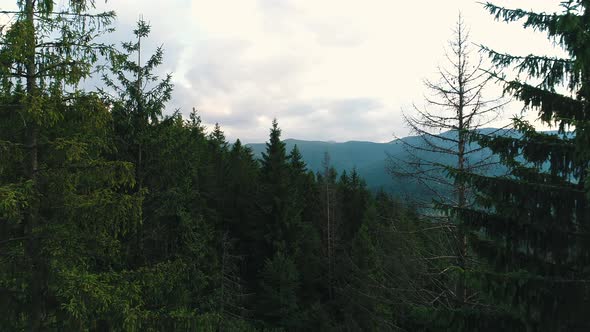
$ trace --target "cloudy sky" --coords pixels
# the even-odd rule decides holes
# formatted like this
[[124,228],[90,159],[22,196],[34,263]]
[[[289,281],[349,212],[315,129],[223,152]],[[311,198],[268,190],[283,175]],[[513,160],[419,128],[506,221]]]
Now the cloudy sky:
[[[175,92],[168,111],[179,109],[187,115],[194,106],[198,109],[204,122],[209,125],[219,121],[230,140],[239,138],[249,143],[266,141],[271,120],[276,117],[283,130],[283,138],[343,141],[351,140],[390,141],[394,135],[405,136],[408,132],[400,118],[401,111],[410,112],[412,103],[421,104],[426,92],[422,80],[436,77],[437,66],[444,64],[444,51],[460,10],[471,31],[471,41],[515,54],[548,53],[551,44],[542,35],[524,31],[518,24],[509,25],[497,22],[474,0],[439,0],[417,1],[375,0],[112,0],[104,4],[99,0],[99,7],[117,12],[116,32],[110,37],[113,41],[131,39],[131,30],[140,14],[151,23],[152,31],[146,52],[161,44],[165,50],[165,62],[161,69],[174,75]],[[557,9],[558,0],[497,0],[497,4],[538,10],[553,11]],[[520,111],[520,105],[511,105],[506,111],[507,118]],[[14,1],[0,0],[0,8],[13,7]]]

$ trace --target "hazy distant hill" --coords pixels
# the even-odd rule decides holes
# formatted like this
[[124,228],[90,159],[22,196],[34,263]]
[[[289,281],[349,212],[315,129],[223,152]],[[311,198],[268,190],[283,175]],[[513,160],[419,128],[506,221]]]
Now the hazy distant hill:
[[[394,155],[401,154],[403,151],[401,142],[380,143],[352,141],[341,143],[287,139],[285,141],[288,152],[292,149],[294,145],[297,145],[300,151],[309,168],[315,172],[321,171],[325,152],[329,153],[331,163],[340,173],[344,170],[349,171],[356,167],[358,173],[366,180],[368,185],[373,188],[383,187],[388,188],[394,184],[390,178],[386,171],[386,165],[387,153]],[[249,144],[257,157],[261,157],[261,152],[265,151],[266,147],[264,143],[260,144]]]
[[[408,157],[402,141],[410,142],[415,144],[421,142],[421,137],[412,136],[385,143],[379,143],[359,141],[352,141],[341,143],[318,141],[308,141],[292,139],[285,140],[288,152],[296,143],[309,168],[315,172],[321,171],[325,152],[329,152],[331,163],[339,172],[356,168],[358,173],[366,180],[368,186],[373,189],[382,188],[390,192],[397,193],[407,192],[408,186],[416,186],[408,182],[394,181],[387,171],[389,155],[402,160]],[[264,143],[248,144],[253,150],[256,156],[260,157],[266,147]],[[454,164],[454,160],[436,155],[440,162]],[[475,159],[483,157],[488,151],[483,150],[472,157]],[[448,132],[441,134],[448,137],[457,136],[456,132]],[[496,129],[481,129],[485,132],[490,132]],[[432,158],[433,155],[424,154],[425,158]],[[448,144],[441,140],[440,144]],[[418,190],[414,187],[411,191]]]

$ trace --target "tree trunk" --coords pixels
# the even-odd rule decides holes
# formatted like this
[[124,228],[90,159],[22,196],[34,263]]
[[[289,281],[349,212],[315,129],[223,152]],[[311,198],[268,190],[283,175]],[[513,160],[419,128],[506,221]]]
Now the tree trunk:
[[[457,117],[459,121],[458,126],[458,154],[457,152],[458,162],[457,168],[461,174],[466,171],[465,158],[465,148],[466,142],[465,135],[465,131],[469,129],[466,125],[464,112],[466,104],[465,95],[465,71],[466,59],[465,51],[463,47],[464,39],[461,17],[459,16],[457,41],[458,47],[458,76],[459,98],[459,104],[457,110]],[[466,301],[466,282],[465,278],[466,264],[467,241],[463,221],[457,225],[457,247],[458,265],[461,270],[459,278],[456,287],[456,295],[459,305],[464,305]],[[456,184],[457,196],[457,204],[460,209],[466,207],[466,187],[461,178]]]
[[24,8],[26,20],[27,31],[26,38],[26,62],[25,66],[26,74],[26,86],[28,101],[28,122],[26,128],[26,137],[28,152],[28,156],[25,167],[27,178],[32,182],[33,192],[32,197],[29,198],[29,205],[26,213],[24,227],[25,235],[28,239],[25,243],[25,254],[30,264],[30,279],[29,283],[30,291],[30,331],[38,331],[42,330],[43,313],[44,308],[43,265],[43,261],[41,257],[39,239],[37,234],[39,226],[39,209],[37,200],[38,184],[38,147],[39,127],[36,119],[33,113],[35,110],[31,109],[36,102],[37,95],[36,76],[35,43],[36,45],[34,17],[34,0],[26,0]]

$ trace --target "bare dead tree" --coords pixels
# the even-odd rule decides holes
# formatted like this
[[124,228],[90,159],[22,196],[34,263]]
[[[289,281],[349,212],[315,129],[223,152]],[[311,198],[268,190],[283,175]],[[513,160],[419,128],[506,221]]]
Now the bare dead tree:
[[[449,42],[446,54],[447,65],[438,69],[438,81],[425,80],[425,85],[430,93],[425,99],[425,104],[422,108],[414,104],[411,111],[402,113],[404,121],[416,138],[400,140],[405,152],[403,156],[390,156],[389,171],[395,178],[414,181],[422,189],[426,190],[427,198],[417,202],[426,217],[449,229],[450,245],[455,267],[465,272],[469,260],[467,239],[461,224],[449,218],[433,209],[433,201],[463,208],[471,206],[470,189],[463,181],[453,179],[446,174],[449,167],[458,172],[480,173],[488,170],[491,165],[497,163],[492,154],[469,141],[470,133],[479,132],[499,117],[502,109],[506,102],[503,98],[487,98],[486,94],[492,79],[484,65],[482,57],[478,54],[474,55],[470,48],[469,33],[460,14],[453,32],[453,37]],[[450,293],[459,303],[467,303],[468,297],[465,288],[464,274],[459,272],[459,277]],[[433,257],[423,257],[429,261]]]

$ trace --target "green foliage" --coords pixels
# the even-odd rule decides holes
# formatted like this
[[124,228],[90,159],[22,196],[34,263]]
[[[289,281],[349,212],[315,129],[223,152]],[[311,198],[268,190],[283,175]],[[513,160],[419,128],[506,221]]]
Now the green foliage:
[[276,327],[281,327],[290,330],[296,328],[298,324],[298,320],[297,313],[298,309],[297,296],[296,296],[299,286],[299,275],[293,260],[278,251],[271,259],[266,261],[260,276],[261,290],[262,292],[259,297],[260,302],[259,307],[261,314],[270,325]]
[[[556,134],[538,133],[532,125],[519,119],[513,121],[520,135],[516,137],[490,137],[483,135],[474,135],[474,139],[498,155],[509,171],[508,176],[496,177],[450,172],[456,177],[477,188],[477,205],[472,208],[443,207],[464,220],[469,229],[470,243],[483,264],[467,275],[470,283],[479,291],[475,310],[455,312],[457,330],[471,330],[476,326],[484,330],[517,329],[532,331],[580,331],[590,328],[585,317],[589,303],[587,281],[590,277],[587,267],[590,248],[588,244],[588,195],[586,180],[590,162],[587,140],[588,117],[586,103],[589,97],[588,80],[590,76],[587,38],[583,37],[588,31],[588,3],[584,1],[567,1],[561,3],[564,12],[550,14],[503,8],[489,3],[484,6],[498,20],[507,22],[522,21],[524,27],[543,32],[570,56],[566,59],[532,55],[522,57],[501,53],[485,48],[498,69],[514,68],[529,81],[540,80],[539,84],[508,78],[504,75],[494,74],[505,82],[505,91],[524,103],[526,109],[538,111],[540,119],[546,124],[559,126]],[[562,85],[568,88],[568,95],[557,92]]]
[[[412,249],[427,247],[425,238],[404,235],[420,223],[408,208],[384,195],[375,198],[355,170],[341,175],[332,167],[316,178],[296,146],[288,154],[277,121],[273,122],[266,150],[261,161],[239,140],[230,145],[218,123],[209,134],[194,109],[187,119],[178,113],[163,115],[172,92],[171,75],[161,79],[154,74],[164,58],[162,47],[142,61],[141,40],[149,36],[150,26],[141,20],[133,32],[137,40],[122,44],[119,52],[94,40],[108,30],[114,13],[92,14],[93,1],[69,1],[64,12],[54,13],[54,1],[17,1],[19,12],[0,39],[0,216],[0,331],[211,331],[380,330],[406,326],[410,300],[396,304],[387,297],[408,299],[420,293],[417,287],[409,294],[399,291],[383,292],[383,288],[402,289],[409,285],[428,285],[421,275],[426,268],[407,258]],[[97,93],[78,90],[76,83],[94,73],[95,61],[102,55],[110,62],[103,76],[105,87]],[[325,255],[325,203],[333,219],[333,252]]]

